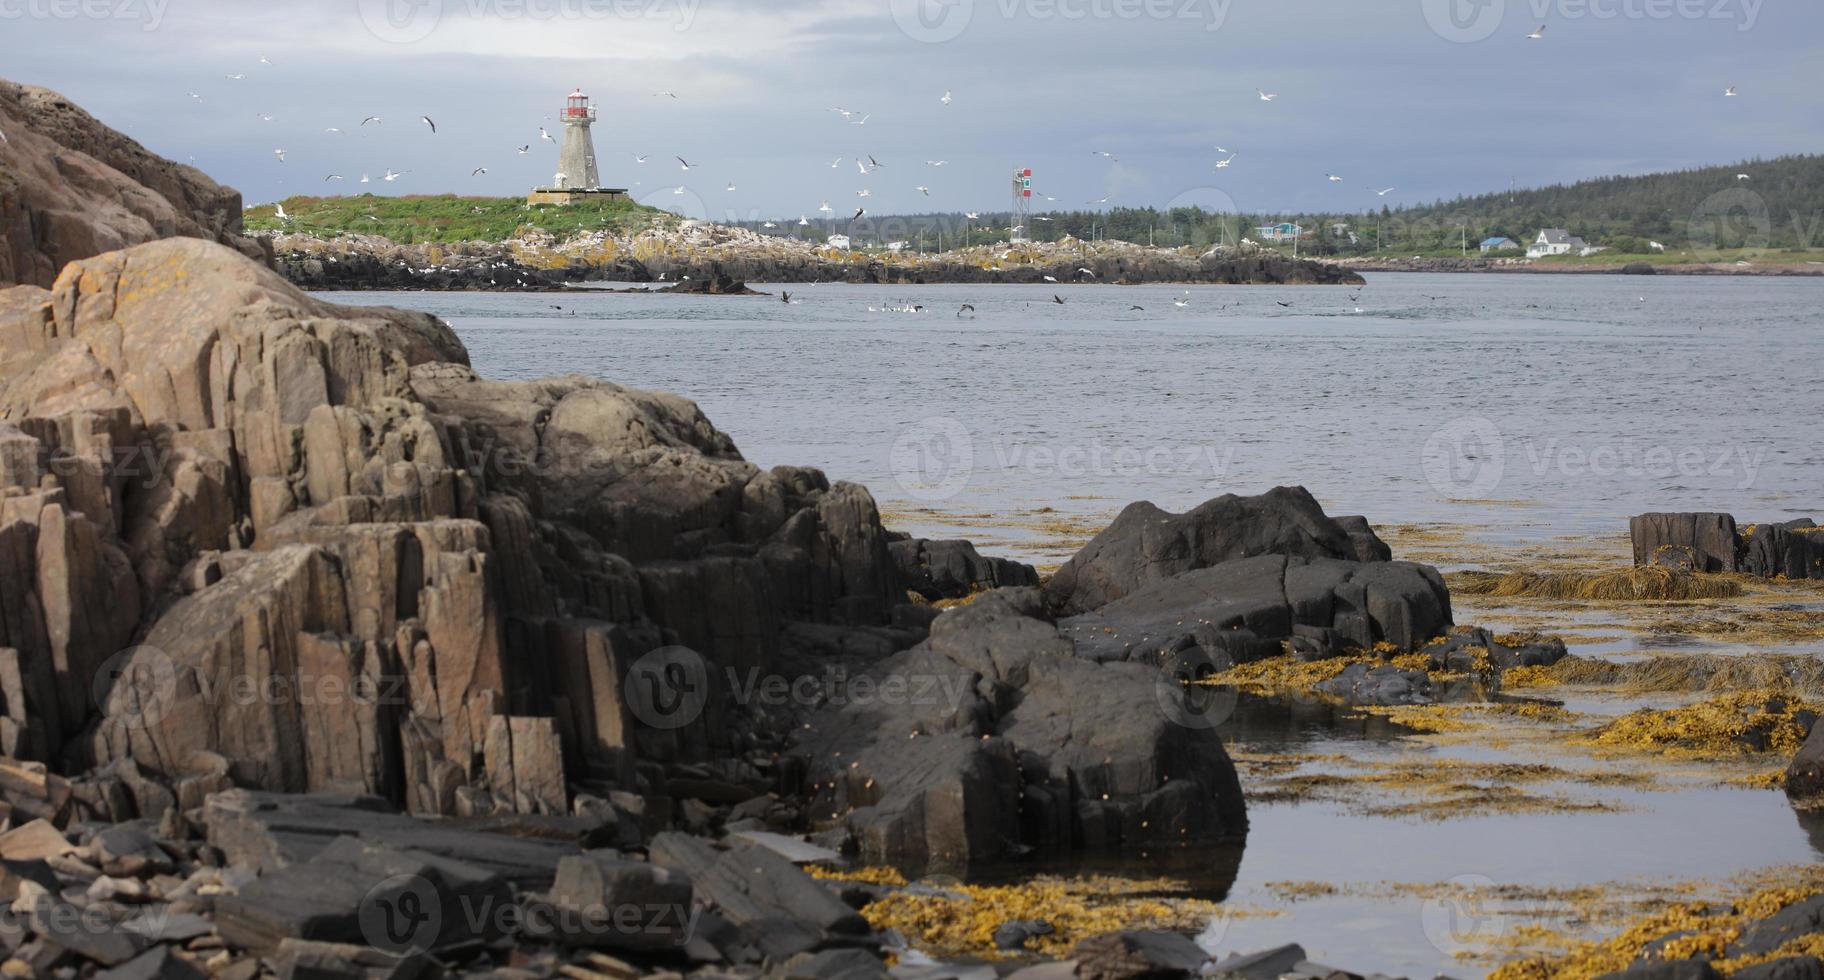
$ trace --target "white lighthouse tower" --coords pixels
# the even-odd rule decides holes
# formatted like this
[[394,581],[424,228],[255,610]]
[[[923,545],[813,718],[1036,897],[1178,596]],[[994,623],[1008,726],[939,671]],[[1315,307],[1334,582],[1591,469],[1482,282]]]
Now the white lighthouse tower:
[[597,109],[579,87],[566,98],[561,117],[565,129],[557,170],[550,187],[536,188],[527,200],[533,204],[569,204],[587,198],[604,197],[612,199],[626,197],[625,189],[607,188],[602,187],[592,136],[592,126],[597,118]]
[[565,132],[559,160],[558,177],[553,181],[557,186],[587,190],[599,187],[600,182],[591,129],[598,112],[580,88],[567,97],[562,116]]

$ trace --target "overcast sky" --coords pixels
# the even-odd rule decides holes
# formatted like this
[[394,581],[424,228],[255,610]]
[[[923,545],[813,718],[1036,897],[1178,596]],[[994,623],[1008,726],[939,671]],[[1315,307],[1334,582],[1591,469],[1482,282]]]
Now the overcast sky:
[[[595,140],[604,182],[652,203],[716,218],[813,216],[821,200],[852,208],[865,187],[873,213],[1006,208],[1011,169],[1030,165],[1052,206],[1230,204],[1247,211],[1340,208],[1393,204],[1616,173],[1644,172],[1824,149],[1824,3],[1797,0],[0,0],[0,76],[55,88],[159,153],[195,163],[256,203],[299,193],[521,193],[556,170],[557,145],[537,139],[575,86],[599,99]],[[852,159],[871,154],[887,166],[863,178]],[[865,126],[845,122],[833,105],[868,114]],[[1218,144],[1237,153],[1229,169],[1215,170]],[[379,179],[388,168],[410,172],[392,184]]]

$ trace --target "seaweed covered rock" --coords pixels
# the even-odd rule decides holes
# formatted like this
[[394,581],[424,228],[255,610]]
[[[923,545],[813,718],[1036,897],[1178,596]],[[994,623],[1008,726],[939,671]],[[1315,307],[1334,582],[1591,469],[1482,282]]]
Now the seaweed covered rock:
[[1739,572],[1763,578],[1811,579],[1824,577],[1824,530],[1810,519],[1742,526],[1730,515],[1717,513],[1650,513],[1631,518],[1630,529],[1635,565],[1657,565],[1694,572]]
[[1796,800],[1824,799],[1824,725],[1814,724],[1809,735],[1795,754],[1786,771],[1785,787],[1787,794]]

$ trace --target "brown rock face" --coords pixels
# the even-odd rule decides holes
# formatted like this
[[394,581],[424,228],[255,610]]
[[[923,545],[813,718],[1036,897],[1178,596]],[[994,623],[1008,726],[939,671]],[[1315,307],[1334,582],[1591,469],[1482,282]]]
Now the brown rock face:
[[8,137],[0,146],[0,287],[19,283],[49,287],[67,262],[174,235],[216,241],[270,263],[266,245],[243,234],[241,195],[192,168],[167,161],[103,124],[53,91],[0,80],[0,129]]
[[[263,790],[375,794],[425,813],[567,813],[570,781],[592,775],[627,786],[640,762],[731,759],[755,722],[734,704],[720,668],[770,669],[814,638],[860,634],[870,647],[910,645],[922,634],[887,627],[904,594],[868,493],[804,469],[758,470],[688,401],[579,378],[501,384],[478,379],[448,326],[420,313],[338,307],[309,298],[251,260],[214,243],[176,237],[72,263],[48,290],[22,285],[0,296],[0,576],[0,732],[10,753],[80,768],[124,764],[172,786],[200,778]],[[625,683],[631,663],[655,648],[682,643],[713,666],[698,714],[654,727],[629,714]],[[768,777],[750,770],[729,775],[750,784]]]

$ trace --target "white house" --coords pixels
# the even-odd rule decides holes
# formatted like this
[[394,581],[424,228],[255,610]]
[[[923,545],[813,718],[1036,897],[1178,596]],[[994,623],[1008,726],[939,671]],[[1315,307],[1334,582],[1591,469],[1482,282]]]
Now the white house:
[[851,249],[851,241],[848,235],[832,235],[827,238],[826,243],[828,247],[846,250]]
[[1256,227],[1256,233],[1263,241],[1294,241],[1304,237],[1304,230],[1301,226],[1288,222],[1274,225]]
[[1527,253],[1529,258],[1540,258],[1550,256],[1570,254],[1575,251],[1581,254],[1591,254],[1582,251],[1590,246],[1580,237],[1570,235],[1568,231],[1563,229],[1546,229],[1541,231],[1537,239]]

